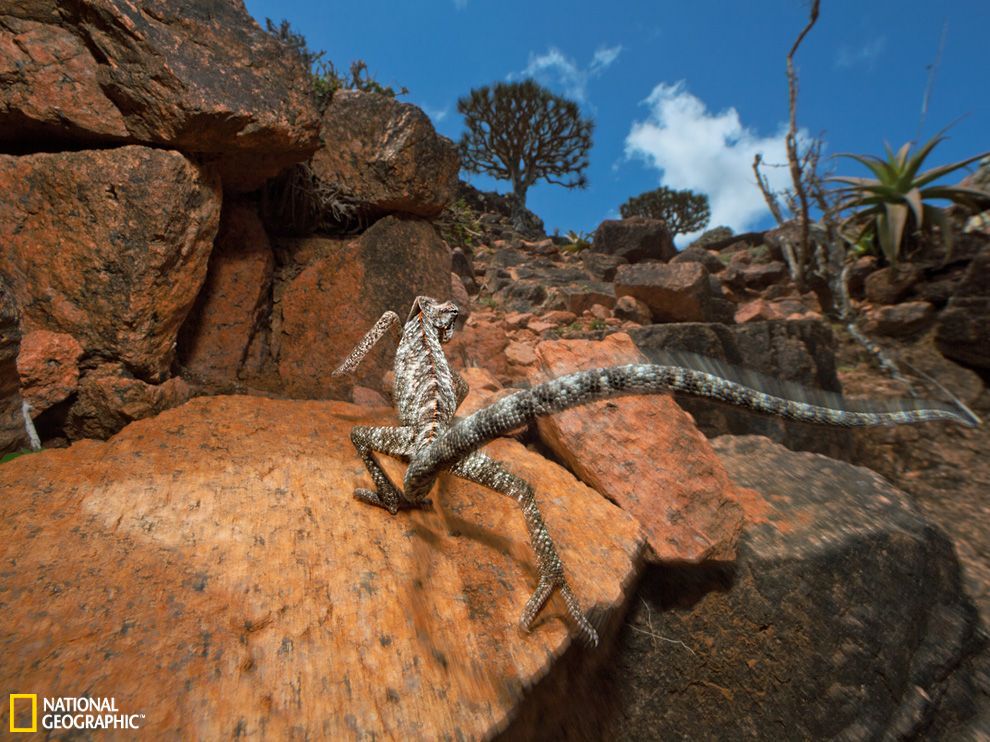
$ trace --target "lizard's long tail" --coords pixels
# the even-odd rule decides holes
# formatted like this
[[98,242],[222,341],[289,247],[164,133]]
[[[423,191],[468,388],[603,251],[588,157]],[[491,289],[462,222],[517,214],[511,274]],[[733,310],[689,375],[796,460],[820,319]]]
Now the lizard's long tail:
[[404,488],[407,498],[416,499],[424,497],[439,473],[489,441],[538,417],[595,401],[624,395],[679,392],[720,401],[793,420],[844,427],[893,425],[941,420],[954,421],[971,427],[980,423],[979,417],[944,403],[921,400],[895,400],[864,403],[843,403],[841,408],[792,400],[759,391],[708,372],[677,366],[635,364],[572,373],[506,397],[458,422],[412,460],[406,474]]
[[399,316],[394,311],[386,311],[360,341],[347,358],[332,372],[331,376],[336,377],[354,370],[386,332],[399,322]]

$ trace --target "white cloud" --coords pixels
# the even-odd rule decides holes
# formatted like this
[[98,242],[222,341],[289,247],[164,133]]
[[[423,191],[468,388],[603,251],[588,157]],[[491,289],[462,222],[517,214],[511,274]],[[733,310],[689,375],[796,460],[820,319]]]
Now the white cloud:
[[589,71],[595,74],[609,67],[618,57],[622,50],[622,45],[617,45],[612,47],[601,47],[595,51]]
[[837,69],[849,69],[862,66],[872,69],[877,59],[885,49],[886,40],[884,36],[880,36],[857,48],[851,48],[844,45],[837,50],[834,65]]
[[599,47],[595,52],[588,68],[581,68],[573,59],[568,57],[555,47],[551,47],[544,54],[536,55],[530,54],[529,62],[521,76],[534,78],[543,83],[555,83],[563,87],[565,95],[581,103],[586,102],[588,81],[601,75],[618,57],[622,50],[621,44],[611,47]]
[[467,7],[468,0],[453,0],[455,8],[459,10],[462,10]]
[[[661,171],[660,185],[675,189],[687,189],[708,195],[711,208],[710,226],[726,225],[738,232],[750,229],[769,212],[752,173],[754,154],[762,152],[764,163],[786,163],[785,126],[771,137],[762,137],[741,123],[738,113],[733,107],[713,115],[702,101],[686,90],[682,80],[674,85],[658,84],[644,102],[650,110],[646,121],[634,121],[625,142],[625,153],[628,158],[640,158]],[[768,167],[764,171],[773,189],[782,189],[790,183],[787,169]]]

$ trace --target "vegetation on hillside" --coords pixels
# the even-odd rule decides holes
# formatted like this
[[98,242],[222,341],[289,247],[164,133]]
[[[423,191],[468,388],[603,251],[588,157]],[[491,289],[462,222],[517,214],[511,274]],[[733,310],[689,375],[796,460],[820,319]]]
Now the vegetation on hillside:
[[337,90],[358,90],[394,97],[408,93],[407,88],[401,87],[397,90],[390,86],[381,84],[371,74],[366,63],[362,60],[356,60],[351,63],[348,75],[338,72],[333,62],[325,58],[325,50],[315,51],[310,49],[304,35],[293,30],[289,21],[284,19],[277,25],[269,18],[265,18],[266,31],[283,44],[291,54],[295,55],[309,73],[314,101],[321,112],[326,108]]
[[464,117],[467,130],[459,142],[463,166],[468,172],[482,173],[511,182],[517,210],[521,211],[525,207],[527,190],[539,180],[569,188],[583,188],[588,184],[584,172],[589,164],[588,153],[592,144],[593,121],[583,118],[576,103],[553,93],[530,79],[522,82],[500,83],[475,89],[457,102],[458,110]]
[[630,198],[620,206],[620,213],[623,218],[638,216],[664,220],[672,235],[685,234],[704,229],[710,218],[710,208],[707,196],[687,190],[676,190],[663,186]]
[[948,200],[976,211],[990,207],[990,195],[981,190],[959,186],[937,185],[933,182],[987,155],[982,153],[957,162],[919,172],[927,156],[945,137],[939,133],[912,153],[911,142],[905,143],[896,153],[885,145],[885,157],[848,154],[844,155],[866,166],[875,177],[835,177],[830,180],[846,184],[839,191],[843,198],[838,207],[842,210],[852,209],[853,213],[843,224],[852,234],[845,238],[862,252],[875,253],[878,244],[883,257],[892,265],[896,265],[907,247],[924,232],[929,232],[936,225],[947,248],[951,248],[952,230],[946,213],[942,208],[927,202],[933,199]]

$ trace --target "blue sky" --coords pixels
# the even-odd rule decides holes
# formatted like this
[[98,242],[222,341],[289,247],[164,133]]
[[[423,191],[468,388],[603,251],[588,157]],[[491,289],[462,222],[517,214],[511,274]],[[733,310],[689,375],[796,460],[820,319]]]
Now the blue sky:
[[[336,3],[325,0],[246,0],[247,9],[258,21],[286,19],[341,69],[362,58],[378,81],[410,89],[404,99],[428,112],[439,132],[457,141],[464,127],[455,102],[473,87],[531,76],[555,92],[576,99],[596,124],[585,191],[539,183],[528,192],[528,206],[543,218],[547,229],[592,231],[602,219],[618,217],[618,206],[629,197],[662,185],[707,193],[713,206],[712,226],[726,224],[739,232],[773,225],[750,171],[754,151],[762,151],[767,162],[784,162],[783,137],[788,120],[785,54],[807,19],[808,3],[800,0],[654,2],[546,2],[538,0],[365,0],[361,3]],[[922,141],[951,123],[948,140],[938,147],[927,162],[934,166],[990,150],[990,102],[986,81],[990,66],[985,36],[990,25],[990,1],[970,0],[940,3],[915,0],[822,0],[821,17],[796,55],[801,87],[797,123],[810,134],[824,134],[828,152],[881,153],[884,140],[896,146],[917,137],[925,91],[943,32],[945,40],[921,131]],[[507,191],[509,184],[462,172],[462,177],[480,188]],[[866,175],[852,160],[835,162],[836,174]],[[771,178],[787,178],[783,169],[770,170]]]

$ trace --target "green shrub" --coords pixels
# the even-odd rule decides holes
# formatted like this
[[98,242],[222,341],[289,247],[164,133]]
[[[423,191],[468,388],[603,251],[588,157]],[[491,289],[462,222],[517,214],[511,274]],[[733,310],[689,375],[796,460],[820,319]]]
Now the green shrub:
[[854,213],[843,222],[843,229],[852,231],[845,239],[862,253],[880,246],[882,254],[890,264],[896,265],[902,254],[904,245],[918,232],[938,226],[947,248],[951,248],[951,228],[944,210],[925,201],[932,199],[944,199],[978,210],[990,206],[990,195],[980,190],[958,186],[932,185],[936,180],[986,156],[986,152],[966,159],[919,173],[924,160],[945,137],[939,133],[923,145],[912,155],[910,142],[904,144],[896,153],[885,144],[885,158],[867,155],[844,154],[869,168],[876,178],[850,177],[835,177],[830,179],[847,185],[839,190],[843,199],[840,203],[840,210],[852,209]]
[[697,194],[689,190],[674,190],[663,186],[654,190],[632,197],[620,206],[620,212],[623,218],[638,216],[663,220],[673,235],[690,233],[705,228],[710,218],[710,209],[707,195]]

